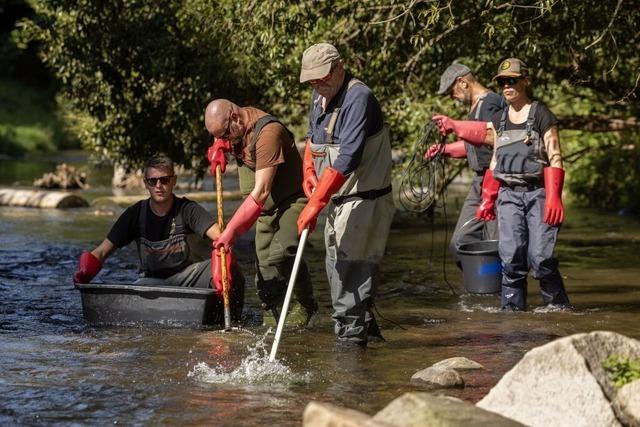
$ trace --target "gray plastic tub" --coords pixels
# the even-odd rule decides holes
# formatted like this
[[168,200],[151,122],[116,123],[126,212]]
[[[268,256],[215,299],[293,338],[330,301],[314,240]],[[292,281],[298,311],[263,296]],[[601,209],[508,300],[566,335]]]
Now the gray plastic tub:
[[223,306],[214,289],[189,288],[160,286],[146,286],[126,284],[75,284],[76,289],[80,291],[84,318],[88,323],[113,325],[134,324],[144,325],[151,324],[173,326],[194,326],[213,325],[222,323],[223,317]]
[[458,250],[460,260],[462,265],[464,285],[466,289],[469,293],[481,294],[498,293],[501,289],[502,267],[498,252],[498,240],[486,240],[461,245]]

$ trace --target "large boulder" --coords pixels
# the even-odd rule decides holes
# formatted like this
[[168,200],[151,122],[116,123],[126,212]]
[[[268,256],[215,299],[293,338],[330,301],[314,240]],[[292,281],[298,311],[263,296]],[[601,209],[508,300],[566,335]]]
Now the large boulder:
[[640,380],[636,380],[625,385],[618,391],[615,404],[618,409],[624,413],[624,416],[628,425],[634,427],[640,427]]
[[613,332],[598,331],[565,337],[529,351],[517,365],[513,367],[483,399],[477,403],[478,407],[504,415],[528,425],[545,427],[552,426],[608,426],[631,425],[631,420],[616,402],[617,389],[602,365],[610,354],[615,354],[636,359],[640,357],[640,341],[635,340]]
[[402,395],[394,400],[373,417],[374,421],[392,424],[401,427],[420,427],[424,426],[435,427],[471,427],[478,426],[509,427],[522,426],[522,424],[499,415],[479,408],[469,403],[451,397],[437,396],[422,392],[413,392]]

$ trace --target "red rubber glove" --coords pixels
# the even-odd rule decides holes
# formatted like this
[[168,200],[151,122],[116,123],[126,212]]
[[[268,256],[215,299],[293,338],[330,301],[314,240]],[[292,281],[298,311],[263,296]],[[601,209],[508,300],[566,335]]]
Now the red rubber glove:
[[564,217],[564,209],[561,198],[564,180],[565,172],[563,169],[555,167],[547,167],[543,169],[546,195],[544,210],[544,222],[552,226],[556,226],[562,224]]
[[445,156],[455,158],[462,158],[466,157],[466,148],[464,140],[458,140],[454,142],[447,144],[435,144],[429,147],[427,151],[424,156],[424,160],[430,161],[434,157],[440,152]]
[[207,154],[207,158],[210,163],[211,167],[211,172],[214,177],[216,174],[216,168],[219,164],[221,168],[221,173],[224,173],[226,169],[227,161],[225,154],[232,151],[231,142],[228,140],[218,138],[214,138],[214,142],[208,149]]
[[328,203],[331,195],[338,191],[345,182],[347,178],[339,172],[331,167],[327,167],[324,171],[314,192],[300,214],[297,221],[299,236],[304,229],[308,227],[311,233],[315,228],[316,222],[320,212]]
[[486,127],[486,123],[481,121],[471,121],[467,120],[463,121],[453,120],[445,115],[435,115],[431,118],[436,123],[441,134],[446,135],[452,132],[456,134],[460,138],[474,145],[479,146],[484,145],[487,132]]
[[310,139],[307,139],[304,155],[303,162],[303,190],[306,196],[310,198],[313,192],[318,185],[318,181],[311,151],[311,143]]
[[229,251],[229,247],[234,243],[237,238],[249,230],[257,220],[262,210],[263,205],[258,204],[253,197],[249,195],[235,213],[219,237],[214,243],[214,248],[217,249],[224,247],[227,252]]
[[[222,295],[223,291],[223,281],[222,270],[221,253],[220,249],[214,249],[211,254],[212,260],[211,266],[212,272],[213,284],[219,295]],[[234,261],[234,257],[232,251],[225,251],[226,270],[229,287],[229,292],[233,287],[233,282],[232,265]]]
[[73,276],[74,283],[78,283],[85,284],[90,282],[98,273],[101,270],[102,264],[100,260],[90,252],[84,251],[81,255],[79,259],[79,265]]
[[485,221],[493,221],[496,217],[494,207],[501,183],[494,178],[492,170],[488,169],[484,175],[482,186],[482,201],[476,211],[476,218]]

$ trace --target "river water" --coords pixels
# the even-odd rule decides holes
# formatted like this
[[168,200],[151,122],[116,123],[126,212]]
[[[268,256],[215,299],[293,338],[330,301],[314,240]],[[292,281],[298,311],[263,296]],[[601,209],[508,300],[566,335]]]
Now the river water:
[[[640,221],[569,207],[557,249],[562,273],[575,311],[568,313],[542,310],[536,281],[531,279],[529,293],[530,310],[525,313],[499,313],[497,297],[464,295],[461,275],[448,259],[444,264],[445,220],[442,209],[436,211],[435,222],[398,213],[389,238],[377,308],[386,343],[373,344],[365,352],[349,353],[335,349],[328,288],[323,271],[323,245],[320,231],[312,234],[305,254],[310,263],[321,312],[319,325],[311,330],[285,332],[275,365],[266,362],[272,339],[259,324],[260,313],[251,280],[247,280],[247,327],[229,332],[212,330],[130,327],[93,327],[84,323],[79,294],[70,282],[80,251],[91,248],[103,239],[122,208],[76,209],[63,211],[0,207],[0,413],[0,425],[226,425],[230,426],[301,425],[303,407],[312,400],[329,402],[373,414],[402,393],[422,389],[408,383],[413,373],[447,357],[466,356],[484,365],[486,370],[463,373],[466,387],[443,392],[475,403],[530,349],[565,335],[596,330],[610,330],[640,339]],[[97,280],[108,282],[127,282],[135,278],[136,258],[134,248],[125,248],[109,259]],[[241,242],[238,255],[248,279],[253,275],[250,235]],[[451,228],[460,197],[449,196],[447,223]],[[111,190],[98,187],[87,193],[90,198]],[[16,181],[3,175],[3,186]],[[231,204],[226,207],[227,216],[234,210]]]

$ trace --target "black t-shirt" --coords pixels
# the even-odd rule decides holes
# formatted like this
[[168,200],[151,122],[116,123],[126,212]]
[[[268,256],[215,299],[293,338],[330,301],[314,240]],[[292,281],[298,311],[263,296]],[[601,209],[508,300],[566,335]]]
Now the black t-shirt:
[[[533,130],[539,132],[541,143],[545,134],[552,126],[557,126],[558,120],[554,114],[543,104],[538,101],[538,104],[535,112]],[[526,119],[524,122],[517,124],[512,123],[507,114],[507,118],[504,130],[515,130],[526,129]],[[496,132],[499,128],[502,112],[498,112],[493,115],[492,120]]]
[[[113,226],[106,238],[118,248],[124,247],[141,236],[139,215],[144,201],[140,201],[126,209]],[[186,234],[194,233],[202,238],[206,237],[206,232],[215,222],[211,214],[197,203],[186,198],[181,198],[174,196],[174,203],[178,203],[178,208],[174,214],[180,213],[182,216]],[[154,214],[150,207],[147,207],[146,222],[146,238],[153,242],[165,240],[169,238],[174,215],[173,210],[161,217]]]

